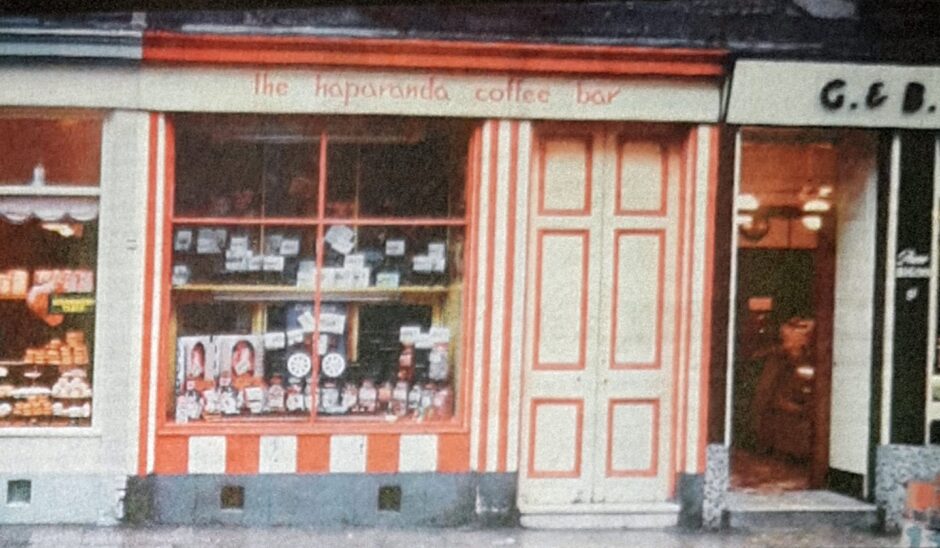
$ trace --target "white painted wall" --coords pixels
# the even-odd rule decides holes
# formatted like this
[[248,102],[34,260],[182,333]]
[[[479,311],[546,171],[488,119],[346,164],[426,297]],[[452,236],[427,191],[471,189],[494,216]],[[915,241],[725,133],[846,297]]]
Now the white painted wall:
[[874,142],[859,137],[846,141],[839,151],[839,179],[836,186],[836,204],[837,220],[835,300],[834,314],[830,446],[830,467],[863,475],[867,475],[868,459],[872,348],[871,344],[874,298],[877,192],[876,152]]

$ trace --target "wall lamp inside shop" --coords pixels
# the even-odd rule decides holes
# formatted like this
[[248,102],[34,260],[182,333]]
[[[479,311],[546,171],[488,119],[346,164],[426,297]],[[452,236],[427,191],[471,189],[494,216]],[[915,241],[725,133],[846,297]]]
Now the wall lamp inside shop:
[[801,222],[804,227],[812,231],[817,231],[821,229],[822,225],[822,217],[819,215],[805,215],[801,217]]
[[770,230],[772,218],[784,221],[784,227],[798,219],[804,228],[814,232],[821,230],[826,215],[832,209],[828,200],[816,199],[808,202],[801,207],[785,206],[769,206],[761,207],[753,211],[739,211],[735,218],[739,233],[744,238],[753,242],[757,242],[764,238]]
[[814,198],[804,203],[802,207],[803,212],[808,213],[821,213],[828,212],[831,208],[830,202],[821,198]]
[[737,196],[736,203],[736,207],[738,211],[747,212],[752,212],[757,211],[760,207],[760,201],[755,195],[748,193],[742,193]]
[[751,241],[759,241],[769,232],[770,226],[769,217],[766,212],[759,212],[755,211],[754,214],[750,214],[738,215],[739,231],[743,237]]

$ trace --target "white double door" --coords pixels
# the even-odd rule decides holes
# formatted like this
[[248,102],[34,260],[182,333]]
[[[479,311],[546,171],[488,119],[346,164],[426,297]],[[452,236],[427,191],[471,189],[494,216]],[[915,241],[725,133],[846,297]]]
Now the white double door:
[[524,383],[520,447],[519,506],[523,512],[576,505],[615,505],[668,500],[673,489],[675,427],[673,416],[677,301],[682,291],[677,286],[682,164],[680,139],[670,135],[631,134],[608,127],[562,126],[543,128],[537,134],[529,214]]

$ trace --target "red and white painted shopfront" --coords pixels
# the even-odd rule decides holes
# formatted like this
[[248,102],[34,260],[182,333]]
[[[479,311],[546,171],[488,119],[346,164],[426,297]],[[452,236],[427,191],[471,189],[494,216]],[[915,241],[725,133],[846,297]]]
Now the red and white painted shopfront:
[[[678,477],[704,472],[719,114],[725,54],[716,51],[443,42],[146,34],[139,68],[10,67],[3,70],[43,91],[15,99],[20,106],[146,111],[147,189],[141,310],[130,322],[141,322],[139,440],[129,450],[137,455],[136,475],[160,500],[152,519],[239,521],[224,511],[227,487],[238,487],[245,517],[275,475],[306,483],[303,492],[324,488],[326,478],[343,478],[336,504],[376,506],[373,485],[400,483],[400,505],[419,504],[445,511],[467,496],[480,512],[489,504],[479,488],[488,476],[513,499],[526,524],[566,524],[566,516],[647,525],[676,523]],[[198,510],[183,518],[166,509],[169,500]],[[446,478],[467,478],[471,495],[456,492]],[[382,512],[349,518],[353,522],[382,522]],[[245,521],[276,521],[277,503],[268,501],[271,519],[255,516]]]

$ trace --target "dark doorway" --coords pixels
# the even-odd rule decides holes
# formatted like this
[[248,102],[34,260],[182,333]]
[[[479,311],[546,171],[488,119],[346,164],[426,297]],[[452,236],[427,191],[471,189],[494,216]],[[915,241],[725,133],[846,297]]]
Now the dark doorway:
[[[823,224],[817,228],[811,245],[802,244],[797,247],[742,247],[738,249],[733,412],[732,488],[766,492],[820,488],[824,486],[828,467],[829,383],[831,364],[833,257],[831,246],[831,215],[825,215]],[[789,223],[800,222],[797,215],[779,220]]]

